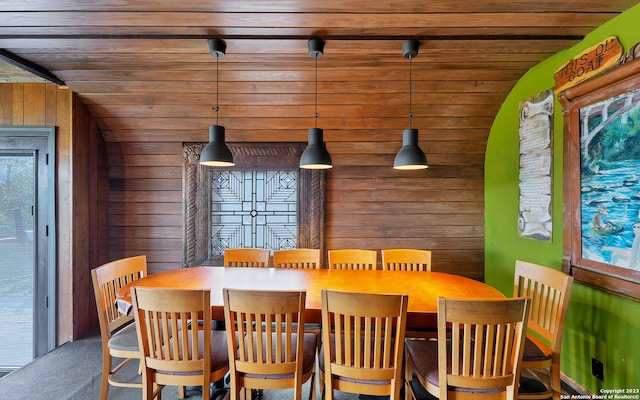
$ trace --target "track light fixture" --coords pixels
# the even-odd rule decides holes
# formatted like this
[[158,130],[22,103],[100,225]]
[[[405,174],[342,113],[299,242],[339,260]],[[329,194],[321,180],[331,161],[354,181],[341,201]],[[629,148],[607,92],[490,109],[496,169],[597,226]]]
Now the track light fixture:
[[428,168],[426,155],[420,148],[418,142],[418,129],[412,128],[412,120],[414,115],[412,111],[412,59],[418,55],[418,51],[420,44],[419,40],[412,39],[406,41],[402,47],[404,58],[409,58],[410,70],[410,76],[409,114],[409,129],[403,130],[403,145],[395,157],[394,165],[394,169],[410,170],[423,169]]
[[208,42],[210,53],[216,57],[216,104],[213,108],[216,114],[216,124],[209,127],[209,143],[203,150],[200,156],[200,164],[207,166],[226,167],[235,165],[232,154],[225,142],[225,127],[218,125],[218,116],[219,106],[218,104],[219,92],[218,88],[219,84],[219,72],[218,63],[220,58],[224,57],[226,50],[226,44],[222,39],[211,38]]
[[318,107],[318,67],[317,62],[318,58],[322,57],[324,48],[324,40],[317,38],[312,38],[307,43],[308,51],[310,56],[315,59],[315,127],[309,129],[308,136],[308,145],[302,154],[300,160],[300,168],[309,169],[327,169],[332,168],[332,163],[330,155],[326,149],[326,145],[323,139],[323,130],[317,127],[317,123],[319,116],[317,109]]

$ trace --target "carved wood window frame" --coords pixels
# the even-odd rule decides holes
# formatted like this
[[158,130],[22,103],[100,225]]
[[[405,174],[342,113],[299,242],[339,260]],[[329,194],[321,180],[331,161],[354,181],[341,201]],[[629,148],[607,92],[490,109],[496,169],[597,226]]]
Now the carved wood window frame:
[[602,101],[640,88],[640,58],[623,64],[558,94],[558,98],[563,107],[564,129],[564,173],[563,192],[564,214],[564,269],[573,275],[576,281],[601,290],[637,301],[640,301],[640,271],[582,258],[582,233],[581,229],[582,215],[581,192],[581,178],[580,109]]
[[[326,184],[325,171],[299,169],[299,158],[307,144],[303,143],[227,143],[233,154],[236,165],[227,170],[298,170],[297,197],[297,248],[316,248],[321,250],[321,255],[325,254]],[[200,155],[207,143],[184,143],[183,151],[183,268],[199,265],[222,266],[222,257],[212,255],[211,242],[211,201],[213,168],[199,165]]]

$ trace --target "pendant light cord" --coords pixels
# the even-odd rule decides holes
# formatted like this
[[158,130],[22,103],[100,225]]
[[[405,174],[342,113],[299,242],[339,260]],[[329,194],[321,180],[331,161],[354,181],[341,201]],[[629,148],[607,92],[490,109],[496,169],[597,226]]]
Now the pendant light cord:
[[318,125],[318,120],[319,116],[318,109],[318,56],[316,52],[315,61],[315,115],[314,113],[315,121],[315,126],[317,129]]
[[409,107],[409,117],[410,121],[409,127],[412,128],[412,120],[414,116],[414,115],[412,111],[412,60],[412,56],[409,57],[410,63],[410,84]]
[[214,108],[213,108],[216,114],[216,125],[219,125],[218,121],[219,101],[219,57],[220,56],[216,55],[216,104]]

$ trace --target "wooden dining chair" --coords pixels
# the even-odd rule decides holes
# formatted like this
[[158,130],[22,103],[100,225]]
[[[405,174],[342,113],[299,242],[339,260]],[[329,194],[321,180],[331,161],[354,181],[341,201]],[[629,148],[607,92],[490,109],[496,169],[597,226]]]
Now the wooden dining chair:
[[431,271],[431,251],[427,250],[413,249],[385,249],[381,250],[382,262],[382,270],[401,271]]
[[[437,340],[421,339],[406,339],[405,366],[405,400],[416,399],[416,391],[418,383],[432,395],[442,400],[450,399],[458,399],[516,400],[518,391],[518,382],[529,310],[529,300],[525,297],[496,300],[464,300],[439,298],[437,319],[438,333]],[[413,382],[414,372],[418,382]]]
[[408,296],[399,294],[361,293],[322,289],[322,356],[319,363],[322,398],[330,400],[334,399],[334,390],[365,395],[390,396],[390,400],[399,400],[402,386],[402,367],[407,310]]
[[293,388],[293,399],[301,400],[303,383],[310,380],[310,388],[309,399],[316,399],[315,380],[315,372],[317,339],[315,333],[304,333],[303,329],[306,295],[306,291],[282,291],[230,289],[224,288],[223,293],[225,323],[227,327],[228,355],[230,362],[230,400],[240,399],[241,393],[245,391],[245,398],[249,399],[248,391],[256,390]]
[[[321,268],[321,263],[320,259],[321,253],[319,249],[290,249],[286,250],[282,250],[274,251],[273,256],[274,268],[295,269],[317,269]],[[319,351],[321,340],[321,324],[317,323],[309,323],[305,322],[304,327],[304,331],[308,333],[315,333],[317,337],[317,346]],[[321,354],[317,354],[318,358]]]
[[275,268],[302,269],[316,269],[321,268],[321,253],[319,249],[300,249],[275,250],[273,254],[273,263]]
[[377,251],[373,250],[349,249],[341,249],[337,250],[328,250],[328,267],[331,269],[356,270],[373,270],[377,269]]
[[[573,277],[561,271],[538,264],[517,260],[515,269],[514,288],[513,296],[528,296],[531,300],[531,312],[528,328],[522,365],[523,371],[528,376],[521,378],[520,399],[547,399],[552,396],[556,400],[560,399],[561,389],[560,366],[560,353],[566,315],[573,281]],[[546,379],[534,369],[548,369],[549,373]]]
[[224,267],[240,267],[263,268],[268,268],[270,264],[270,252],[268,249],[254,248],[237,248],[233,249],[225,249],[224,254]]
[[[137,335],[141,350],[142,381],[143,399],[152,400],[155,396],[153,388],[157,385],[160,392],[165,385],[186,386],[202,386],[202,399],[207,400],[211,398],[210,388],[212,383],[223,379],[228,370],[228,354],[226,332],[212,330],[210,294],[210,290],[194,290],[138,287],[132,286],[131,291],[132,303]],[[191,322],[200,320],[204,326],[199,327],[195,323],[193,330]]]
[[[102,371],[100,399],[106,400],[108,396],[109,386],[142,388],[142,383],[122,379],[122,375],[117,376],[118,372],[126,365],[132,361],[139,361],[140,354],[133,316],[120,313],[116,305],[116,295],[121,288],[129,283],[147,275],[147,265],[146,256],[142,255],[112,261],[93,269],[91,273],[102,343]],[[114,357],[122,360],[115,363]]]

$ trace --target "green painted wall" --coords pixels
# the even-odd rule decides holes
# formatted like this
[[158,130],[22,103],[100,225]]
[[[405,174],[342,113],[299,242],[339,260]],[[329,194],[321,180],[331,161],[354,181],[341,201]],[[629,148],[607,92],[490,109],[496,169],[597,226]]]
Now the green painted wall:
[[[640,3],[594,31],[575,47],[563,51],[535,66],[514,86],[497,115],[488,140],[485,164],[485,214],[486,225],[485,240],[485,281],[508,295],[512,295],[514,260],[520,259],[560,269],[562,258],[562,184],[563,124],[560,104],[556,100],[553,133],[553,229],[551,242],[543,242],[519,237],[517,228],[518,212],[518,183],[519,155],[518,108],[521,101],[553,87],[553,72],[585,49],[612,35],[617,36],[625,51],[640,40]],[[566,375],[591,392],[597,394],[602,389],[640,388],[640,303],[615,296],[578,284],[574,284],[568,312],[562,352],[561,369]],[[604,381],[597,380],[591,373],[592,356],[604,362]]]

